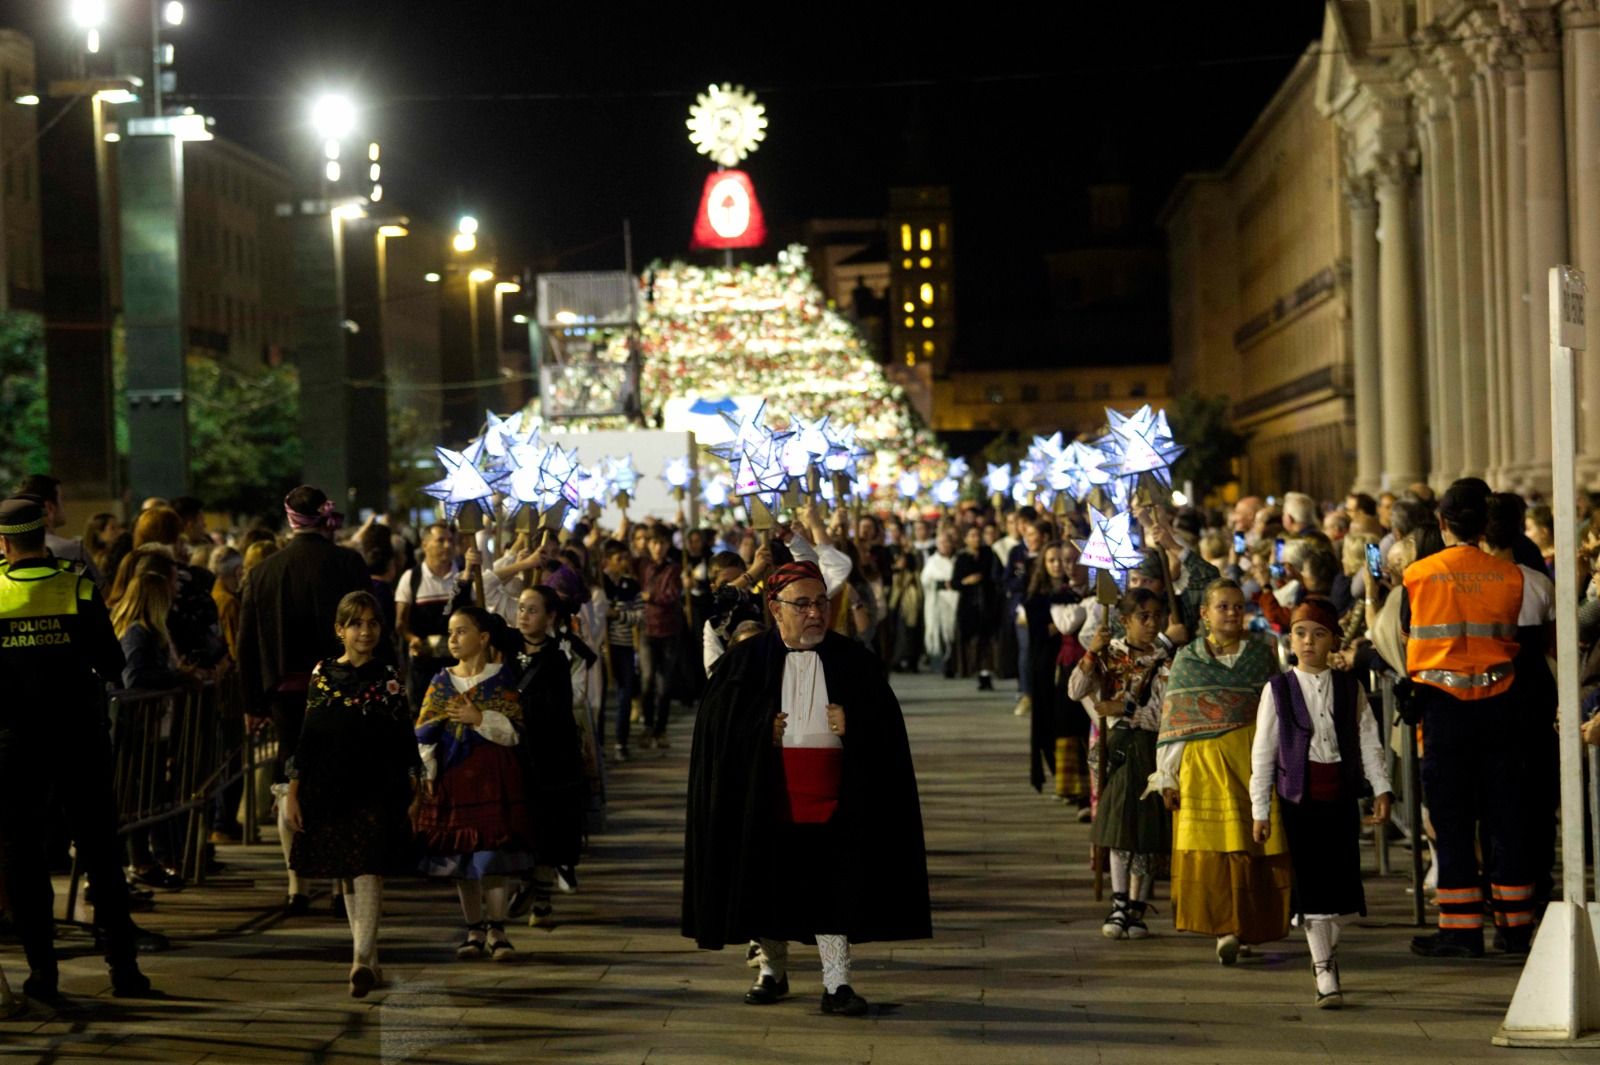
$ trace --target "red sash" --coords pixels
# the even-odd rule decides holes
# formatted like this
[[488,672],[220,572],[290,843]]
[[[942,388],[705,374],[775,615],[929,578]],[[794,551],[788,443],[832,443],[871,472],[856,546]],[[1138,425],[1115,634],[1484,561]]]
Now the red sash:
[[788,820],[798,824],[824,823],[830,819],[838,804],[842,774],[843,750],[839,747],[783,747],[782,752],[788,804]]

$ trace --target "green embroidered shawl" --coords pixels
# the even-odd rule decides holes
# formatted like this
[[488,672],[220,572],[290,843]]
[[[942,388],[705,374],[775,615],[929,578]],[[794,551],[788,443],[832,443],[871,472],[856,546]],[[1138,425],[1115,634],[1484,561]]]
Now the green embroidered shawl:
[[1247,636],[1242,642],[1239,657],[1230,669],[1216,658],[1203,638],[1193,640],[1180,649],[1171,668],[1157,744],[1216,737],[1254,722],[1263,686],[1278,670],[1275,652],[1267,640]]

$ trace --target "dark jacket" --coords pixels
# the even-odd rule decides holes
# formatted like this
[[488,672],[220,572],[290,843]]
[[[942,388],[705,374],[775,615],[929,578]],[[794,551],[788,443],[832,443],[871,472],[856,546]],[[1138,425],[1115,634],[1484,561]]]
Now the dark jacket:
[[169,643],[157,633],[147,629],[141,622],[130,625],[119,641],[126,661],[122,673],[122,687],[132,690],[155,691],[179,687],[183,682],[183,675],[173,667]]
[[646,636],[659,638],[675,636],[686,628],[681,603],[683,593],[680,564],[668,558],[657,564],[647,559],[641,564],[641,590],[651,596],[644,606],[644,630]]
[[[782,922],[786,885],[778,881],[779,803],[783,794],[781,752],[773,745],[773,721],[780,704],[786,649],[775,629],[730,648],[714,668],[696,717],[688,787],[682,933],[709,950],[747,940]],[[873,654],[851,638],[830,632],[818,648],[830,701],[843,705],[847,717],[840,801],[827,827],[837,850],[830,873],[848,901],[844,932],[853,943],[930,938],[931,918],[922,819],[913,764],[901,709]]]
[[338,603],[346,593],[371,589],[367,567],[360,555],[313,532],[294,535],[288,545],[256,566],[246,578],[241,608],[239,643],[241,680],[248,706],[262,713],[266,697],[286,682],[305,683],[317,662],[343,653],[333,627]]
[[575,864],[582,850],[588,800],[588,779],[574,713],[570,661],[556,640],[549,640],[537,654],[520,653],[516,656],[519,673],[515,686],[522,708],[522,741],[516,749],[522,760],[534,830],[534,847],[540,864],[567,866]]

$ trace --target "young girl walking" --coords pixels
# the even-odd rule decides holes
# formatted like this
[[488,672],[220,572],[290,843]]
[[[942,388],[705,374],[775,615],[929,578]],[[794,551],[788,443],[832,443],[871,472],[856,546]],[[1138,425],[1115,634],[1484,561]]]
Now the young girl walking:
[[1105,744],[1104,771],[1090,839],[1109,852],[1114,905],[1102,925],[1102,934],[1110,939],[1142,938],[1150,934],[1144,918],[1154,881],[1156,863],[1171,847],[1171,818],[1158,794],[1140,797],[1148,777],[1156,770],[1156,743],[1169,668],[1165,647],[1156,638],[1166,628],[1166,601],[1147,588],[1128,591],[1117,604],[1126,635],[1112,639],[1103,627],[1069,679],[1068,694],[1103,722],[1099,741]]
[[292,834],[289,864],[298,876],[340,880],[353,942],[353,960],[349,978],[350,996],[361,999],[382,981],[377,952],[384,875],[415,871],[413,825],[421,766],[404,685],[395,668],[375,658],[384,630],[381,608],[374,595],[360,590],[345,595],[336,608],[335,630],[345,652],[339,657],[315,665],[308,691],[306,717],[296,753],[286,768],[289,781],[284,818]]
[[508,912],[508,878],[530,874],[536,864],[523,765],[515,749],[521,741],[522,709],[515,686],[516,671],[503,663],[513,658],[524,639],[501,618],[477,606],[455,610],[448,622],[448,650],[458,663],[439,672],[429,684],[415,727],[426,784],[417,822],[427,875],[455,880],[467,931],[456,953],[463,960],[489,956],[500,962],[516,956],[503,928]]
[[1338,647],[1339,619],[1331,602],[1311,597],[1295,609],[1291,621],[1291,641],[1298,663],[1292,671],[1274,676],[1261,693],[1253,745],[1250,790],[1255,842],[1266,844],[1272,835],[1271,804],[1275,793],[1293,870],[1293,911],[1300,916],[1312,958],[1318,1008],[1339,1008],[1343,1003],[1336,956],[1342,922],[1366,911],[1361,875],[1358,799],[1364,782],[1375,795],[1373,813],[1366,823],[1380,826],[1388,820],[1392,795],[1376,721],[1365,702],[1358,682],[1348,673],[1329,669],[1328,656]]

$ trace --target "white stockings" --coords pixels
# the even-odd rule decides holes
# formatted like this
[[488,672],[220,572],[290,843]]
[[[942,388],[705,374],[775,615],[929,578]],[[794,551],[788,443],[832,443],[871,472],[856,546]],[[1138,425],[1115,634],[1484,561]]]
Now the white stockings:
[[[851,962],[848,938],[843,935],[818,935],[816,939],[821,963],[824,987],[827,992],[836,993],[839,987],[850,983]],[[787,975],[788,943],[780,940],[761,939],[757,957],[761,975],[781,979]]]

